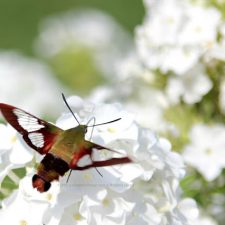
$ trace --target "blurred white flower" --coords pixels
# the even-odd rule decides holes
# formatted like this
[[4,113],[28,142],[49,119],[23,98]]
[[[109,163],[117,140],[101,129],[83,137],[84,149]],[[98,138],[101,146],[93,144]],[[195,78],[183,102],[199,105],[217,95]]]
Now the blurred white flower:
[[188,165],[192,166],[198,170],[204,177],[207,181],[211,181],[218,177],[225,166],[225,127],[221,125],[217,125],[209,126],[201,124],[197,124],[192,127],[190,134],[190,144],[185,147],[183,154],[184,159]]
[[173,103],[178,104],[182,98],[185,103],[189,104],[193,104],[197,102],[201,101],[202,97],[210,91],[212,87],[213,86],[211,81],[208,77],[204,70],[203,66],[199,65],[195,67],[194,67],[186,73],[181,76],[174,76],[169,78],[168,83],[166,88],[166,92],[168,95],[169,100]]
[[33,157],[33,154],[31,149],[23,144],[21,139],[20,138],[17,134],[17,133],[11,126],[7,125],[0,124],[0,176],[0,183],[11,169],[23,166],[27,163],[31,161]]
[[[144,26],[139,27],[140,29],[143,28],[145,32],[145,38],[149,38],[149,42],[150,46],[156,46],[160,47],[162,45],[169,45],[177,43],[177,35],[179,31],[180,33],[180,28],[186,18],[185,13],[186,8],[187,10],[187,1],[167,0],[169,1],[162,0],[157,1],[153,1],[155,2],[147,9],[146,16],[144,23]],[[149,1],[144,1],[147,3]]]
[[[147,73],[140,75],[137,79],[131,76],[130,76],[129,80],[125,80],[114,86],[102,86],[94,90],[88,98],[89,101],[93,101],[101,103],[116,101],[120,100],[124,107],[133,114],[136,122],[143,127],[147,127],[154,131],[159,132],[167,130],[174,132],[174,126],[168,122],[164,118],[164,110],[169,106],[169,102],[166,94],[161,91],[154,88],[150,88],[145,84],[142,83],[142,81],[147,79],[151,79],[151,75]],[[142,76],[143,80],[139,78]]]
[[0,140],[0,149],[1,153],[5,153],[3,152],[6,151],[12,148],[12,147],[15,143],[17,141],[16,130],[11,127],[10,125],[0,124],[0,135],[1,133]]
[[178,208],[183,215],[191,221],[191,225],[198,217],[199,219],[199,212],[196,201],[190,198],[186,198],[182,199],[179,203],[177,208]]
[[2,208],[0,211],[0,224],[24,224],[39,225],[44,223],[44,216],[52,206],[56,203],[56,199],[58,191],[59,191],[59,187],[56,182],[52,186],[50,191],[43,194],[40,194],[37,190],[33,189],[31,181],[31,176],[28,176],[21,180],[19,190],[15,191],[8,199],[4,200],[2,204]]
[[[144,69],[140,61],[140,60],[135,53],[136,52],[130,52],[129,54],[119,61],[118,62],[116,65],[116,71],[118,79],[117,81],[115,82],[121,81],[128,82],[127,84],[129,85],[129,80],[139,76],[143,76],[146,74],[142,71],[144,71]],[[151,75],[150,73],[147,75]]]
[[139,86],[139,88],[134,86],[135,89],[136,87],[136,95],[134,99],[131,98],[124,101],[124,104],[128,110],[134,113],[136,121],[142,126],[147,127],[157,132],[169,129],[170,124],[166,122],[163,117],[164,111],[168,106],[169,104],[168,100],[165,94],[164,93],[153,88],[151,89],[148,88],[143,86]]
[[53,76],[47,66],[36,60],[28,58],[13,52],[0,52],[0,90],[1,102],[11,104],[35,113],[41,115],[47,114],[53,116],[60,111],[59,102],[59,97],[62,91],[62,89],[59,85],[54,79]]
[[219,32],[220,38],[216,41],[218,42],[213,42],[209,43],[208,50],[207,48],[207,53],[205,54],[204,59],[205,63],[209,63],[214,59],[225,62],[225,24],[223,20],[221,20],[219,29],[218,34]]
[[213,219],[212,218],[200,215],[199,218],[198,217],[195,221],[194,220],[192,224],[195,225],[217,225],[217,222]]
[[131,41],[127,32],[114,21],[114,19],[100,11],[91,9],[89,10],[84,10],[70,11],[61,15],[57,15],[49,18],[42,23],[39,37],[36,41],[36,48],[39,53],[45,57],[52,57],[64,49],[80,47],[84,47],[89,49],[93,53],[96,63],[105,73],[111,75],[107,78],[115,79],[116,75],[114,69],[114,64],[116,65],[132,47]]
[[150,1],[146,0],[147,10],[147,15],[143,24],[137,28],[136,36],[137,50],[142,61],[149,69],[159,69],[163,72],[173,71],[177,74],[183,74],[192,68],[204,54],[209,49],[217,42],[217,33],[219,28],[221,15],[220,15],[219,11],[214,8],[206,8],[195,6],[191,3],[189,1],[169,0]]
[[219,11],[215,8],[211,7],[207,8],[196,6],[191,6],[190,4],[188,11],[187,10],[188,16],[188,20],[179,37],[179,42],[183,45],[199,45],[199,47],[201,47],[203,51],[206,50],[212,46],[217,40],[217,34],[221,19],[221,15]]

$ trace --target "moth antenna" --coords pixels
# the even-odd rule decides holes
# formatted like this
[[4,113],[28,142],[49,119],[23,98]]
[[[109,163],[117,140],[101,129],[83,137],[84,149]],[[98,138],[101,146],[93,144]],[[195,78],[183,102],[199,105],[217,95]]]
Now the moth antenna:
[[[90,118],[91,119],[87,122],[87,126],[88,128],[88,124],[93,120],[94,120],[94,125],[89,127],[92,127],[91,135],[89,140],[91,140],[93,133],[94,127],[96,120],[96,119],[97,118],[94,117]],[[102,177],[104,176],[100,173],[100,172],[96,167],[94,167],[98,174]]]
[[95,124],[91,126],[87,126],[89,127],[93,127],[101,125],[103,125],[115,122],[121,120],[121,118],[119,118],[111,121],[98,124]]
[[94,125],[89,127],[92,127],[91,136],[90,134],[90,139],[88,140],[91,140],[93,134],[94,126],[96,122],[96,118],[94,117],[93,117],[87,122],[87,126],[88,128],[88,124],[93,120],[94,120]]
[[73,112],[70,107],[66,100],[66,99],[63,93],[62,92],[62,97],[66,105],[72,114],[75,119],[80,126],[80,124],[78,120]]
[[86,125],[87,127],[89,123],[93,120],[94,120],[94,126],[95,124],[96,118],[94,116],[90,118],[87,123]]

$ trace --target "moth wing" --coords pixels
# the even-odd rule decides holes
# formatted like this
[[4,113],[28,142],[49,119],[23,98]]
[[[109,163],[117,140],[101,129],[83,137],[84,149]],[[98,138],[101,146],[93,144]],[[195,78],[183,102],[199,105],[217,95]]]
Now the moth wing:
[[[128,157],[112,158],[106,160],[96,161],[93,160],[93,149],[100,150],[105,150],[116,153],[121,154],[123,154],[115,150],[99,145],[89,141],[85,141],[81,151],[80,150],[79,155],[75,155],[70,164],[70,168],[74,170],[83,170],[95,167],[100,167],[111,166],[120,164],[129,163],[133,161]],[[79,161],[83,156],[89,156],[91,161],[91,163],[87,165],[83,166],[80,166],[78,165]]]
[[0,110],[2,114],[9,124],[17,130],[23,137],[23,138],[28,145],[35,150],[41,154],[46,154],[51,148],[59,134],[60,134],[64,131],[52,124],[38,118],[20,109],[13,106],[2,103],[0,103]]

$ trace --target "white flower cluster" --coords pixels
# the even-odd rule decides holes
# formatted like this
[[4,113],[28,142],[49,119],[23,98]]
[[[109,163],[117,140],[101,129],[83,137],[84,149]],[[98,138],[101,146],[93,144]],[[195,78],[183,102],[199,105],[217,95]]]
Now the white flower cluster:
[[[170,107],[172,108],[176,105],[186,104],[195,107],[197,102],[200,105],[195,109],[201,118],[206,116],[201,108],[205,109],[209,109],[215,113],[225,113],[224,71],[217,68],[216,66],[225,61],[224,53],[225,39],[225,24],[220,12],[216,8],[199,5],[195,5],[192,1],[186,0],[182,1],[176,0],[145,0],[146,14],[143,24],[136,28],[136,37],[137,57],[142,67],[142,76],[147,73],[143,70],[150,70],[151,76],[149,83],[154,83],[158,76],[162,76],[164,80],[165,84],[158,92],[165,96],[166,107],[158,107],[161,114]],[[184,158],[187,163],[195,168],[209,181],[213,180],[219,176],[225,166],[223,158],[225,153],[224,142],[220,135],[224,133],[224,127],[216,122],[213,126],[204,125],[194,125],[189,133],[190,144],[184,147]],[[211,93],[211,101],[205,102],[204,95]],[[166,122],[161,115],[161,125]],[[179,137],[180,133],[179,130],[174,133]],[[219,112],[213,111],[217,107],[217,103]],[[163,127],[165,132],[168,125]],[[219,136],[217,129],[222,132]],[[148,109],[152,108],[146,103]],[[183,125],[181,120],[178,125]],[[159,70],[161,74],[156,74]],[[201,119],[198,123],[203,123]],[[210,165],[206,169],[205,165]],[[196,157],[198,155],[202,157]]]
[[[207,211],[207,213],[212,215],[220,222],[224,223],[224,217],[222,211],[224,211],[224,200],[220,199],[221,204],[213,202],[215,192],[220,188],[224,190],[225,186],[224,177],[225,159],[225,129],[224,125],[225,99],[225,75],[224,71],[225,53],[225,21],[219,8],[210,7],[210,1],[172,0],[144,0],[146,10],[146,14],[143,24],[137,27],[136,32],[136,56],[139,67],[139,71],[133,76],[134,71],[128,73],[136,79],[138,75],[143,80],[165,97],[165,103],[164,108],[152,101],[151,96],[146,94],[146,103],[144,109],[148,109],[149,117],[153,114],[152,105],[156,105],[158,110],[158,126],[153,127],[166,133],[172,140],[178,150],[183,151],[182,155],[185,162],[190,166],[198,171],[191,170],[190,176],[196,177],[192,187],[199,189],[198,197]],[[192,224],[213,224],[216,222],[207,218],[202,218]],[[206,188],[209,194],[209,202],[201,201],[206,197],[202,193],[202,188]],[[168,132],[168,122],[173,123],[175,128],[172,134]]]
[[[106,104],[94,105],[93,103],[84,101],[78,97],[74,96],[67,100],[81,123],[85,124],[94,116],[97,123],[109,121],[118,117],[123,119],[119,121],[101,126],[97,126],[93,132],[92,141],[99,144],[112,148],[128,155],[134,161],[128,164],[106,167],[98,169],[102,176],[97,173],[95,169],[91,169],[84,171],[73,171],[68,183],[66,183],[67,177],[62,178],[61,182],[53,182],[52,186],[48,192],[41,194],[32,188],[31,178],[34,171],[30,172],[20,183],[19,190],[15,191],[9,198],[3,201],[0,213],[0,224],[27,224],[38,225],[42,224],[49,225],[77,224],[84,225],[111,224],[109,225],[120,224],[172,224],[182,225],[191,224],[198,217],[198,211],[195,201],[191,199],[182,199],[179,184],[180,179],[184,176],[184,166],[180,155],[171,151],[171,144],[165,139],[157,137],[152,131],[142,128],[136,124],[132,115],[124,110],[120,104]],[[65,113],[58,120],[56,124],[60,127],[66,129],[78,125],[70,113]],[[113,157],[111,152],[103,151],[101,154],[96,152],[96,157],[107,158]],[[13,154],[17,154],[17,158],[22,157],[22,153],[18,150]],[[90,139],[91,133],[91,129],[86,135],[86,139]]]
[[212,87],[212,83],[207,74],[204,62],[210,58],[223,58],[221,49],[224,41],[218,42],[218,35],[222,28],[221,23],[221,15],[219,11],[214,8],[205,8],[201,6],[196,6],[188,0],[181,1],[177,0],[160,0],[158,1],[146,0],[147,14],[144,23],[136,29],[136,36],[137,50],[140,58],[147,68],[156,70],[159,69],[163,74],[172,73],[168,80],[166,91],[171,102],[174,103],[179,103],[181,97],[186,104],[192,104],[200,101],[204,95],[208,93]]
[[225,126],[221,125],[217,125],[209,126],[201,124],[197,124],[192,127],[190,134],[190,138],[191,142],[189,145],[185,146],[183,154],[184,159],[187,163],[195,168],[204,176],[207,181],[211,181],[218,177],[221,173],[223,168],[225,168]]

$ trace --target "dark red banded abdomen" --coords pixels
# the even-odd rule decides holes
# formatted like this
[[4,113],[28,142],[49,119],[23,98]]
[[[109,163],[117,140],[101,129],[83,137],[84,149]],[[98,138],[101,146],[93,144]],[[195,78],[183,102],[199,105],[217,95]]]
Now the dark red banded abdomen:
[[43,192],[48,191],[51,185],[51,182],[54,180],[58,180],[60,176],[62,176],[70,169],[67,163],[63,160],[57,157],[52,154],[48,153],[39,164],[37,174],[34,175],[32,179],[32,183],[34,188],[38,188],[36,189],[40,192]]

